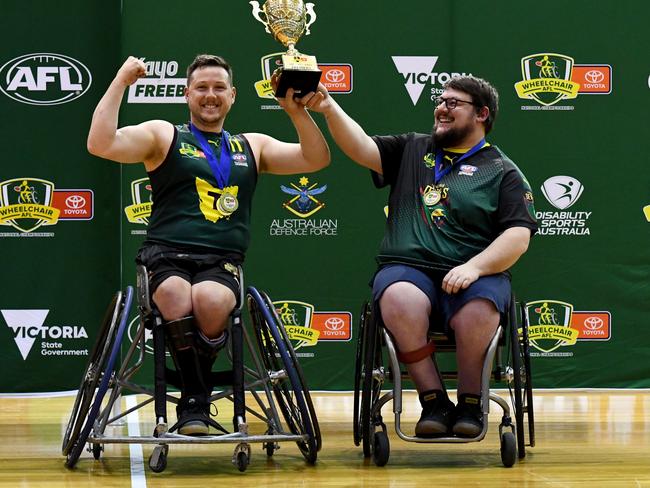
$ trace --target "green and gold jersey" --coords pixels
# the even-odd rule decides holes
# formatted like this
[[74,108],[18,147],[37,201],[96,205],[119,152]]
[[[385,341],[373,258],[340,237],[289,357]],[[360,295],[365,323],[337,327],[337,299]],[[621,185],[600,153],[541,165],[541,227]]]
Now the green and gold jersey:
[[464,263],[481,252],[507,228],[518,226],[529,228],[533,234],[537,229],[532,192],[529,184],[517,166],[498,148],[487,144],[477,152],[454,166],[454,153],[446,153],[445,161],[452,169],[435,183],[435,152],[430,135],[410,133],[396,136],[373,136],[380,152],[382,161],[382,175],[372,173],[377,187],[390,185],[389,210],[385,233],[377,259],[380,264],[402,263],[430,269],[446,270]]
[[[186,124],[175,127],[173,141],[167,156],[161,165],[149,174],[152,190],[153,205],[146,242],[163,244],[175,247],[239,253],[243,256],[249,245],[250,233],[251,203],[257,180],[257,165],[248,141],[241,135],[231,135],[228,141],[231,159],[229,180],[224,188],[220,188],[199,143]],[[216,153],[220,154],[221,134],[202,132]]]

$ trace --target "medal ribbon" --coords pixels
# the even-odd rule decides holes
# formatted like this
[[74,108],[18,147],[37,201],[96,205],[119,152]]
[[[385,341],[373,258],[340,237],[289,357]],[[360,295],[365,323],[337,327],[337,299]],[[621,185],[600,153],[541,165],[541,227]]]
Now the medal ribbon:
[[435,176],[434,180],[436,184],[458,164],[462,161],[467,159],[474,154],[484,147],[487,143],[483,137],[478,143],[465,153],[460,156],[455,162],[448,167],[442,171],[442,166],[444,158],[444,154],[442,149],[437,149],[435,156]]
[[196,138],[204,153],[217,182],[218,187],[221,189],[225,188],[229,179],[231,168],[231,160],[228,142],[230,136],[227,131],[222,130],[221,139],[221,150],[218,162],[214,151],[204,135],[190,122],[188,125],[192,133]]

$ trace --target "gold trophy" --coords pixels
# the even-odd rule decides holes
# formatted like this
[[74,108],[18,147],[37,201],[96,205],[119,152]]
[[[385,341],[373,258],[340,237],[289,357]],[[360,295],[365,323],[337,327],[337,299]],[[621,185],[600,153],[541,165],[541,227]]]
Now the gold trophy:
[[264,25],[267,32],[273,35],[275,39],[288,48],[286,54],[282,55],[282,63],[281,74],[275,94],[278,97],[284,97],[288,87],[293,88],[297,97],[303,96],[317,89],[321,74],[314,56],[302,54],[295,49],[295,45],[302,35],[310,33],[309,28],[316,19],[313,3],[304,4],[302,0],[267,0],[261,8],[258,1],[249,1],[253,8],[253,16]]

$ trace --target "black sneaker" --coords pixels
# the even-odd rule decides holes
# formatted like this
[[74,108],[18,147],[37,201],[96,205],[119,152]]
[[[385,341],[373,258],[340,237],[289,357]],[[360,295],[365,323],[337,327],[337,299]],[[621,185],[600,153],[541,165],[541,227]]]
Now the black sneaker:
[[422,413],[420,418],[415,427],[415,435],[419,437],[439,437],[448,435],[454,419],[455,408],[453,403],[448,398],[446,392],[439,390],[430,390],[420,394],[420,402],[422,406]]
[[456,412],[457,420],[453,427],[453,434],[459,437],[469,438],[478,436],[483,431],[483,414],[481,408],[481,396],[472,394],[460,394],[458,400],[458,404]]
[[193,395],[181,399],[177,407],[178,423],[178,433],[183,435],[198,436],[208,435],[210,422],[209,413],[209,404],[204,396],[200,395]]

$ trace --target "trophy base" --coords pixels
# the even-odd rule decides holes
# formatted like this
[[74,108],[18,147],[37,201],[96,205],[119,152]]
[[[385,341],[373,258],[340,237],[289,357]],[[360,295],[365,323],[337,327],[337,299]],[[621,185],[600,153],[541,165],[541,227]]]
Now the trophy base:
[[282,69],[277,88],[275,92],[275,96],[280,98],[285,97],[288,88],[293,88],[295,92],[294,98],[300,98],[311,92],[316,92],[322,73],[320,70],[302,70]]

